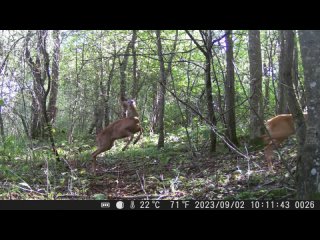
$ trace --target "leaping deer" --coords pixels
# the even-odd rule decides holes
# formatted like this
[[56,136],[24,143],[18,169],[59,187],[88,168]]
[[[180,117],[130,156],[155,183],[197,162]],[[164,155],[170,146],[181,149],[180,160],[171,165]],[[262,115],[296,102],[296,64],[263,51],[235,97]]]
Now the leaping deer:
[[141,137],[143,130],[140,124],[139,115],[137,111],[135,101],[131,99],[122,102],[127,108],[127,117],[113,122],[105,128],[96,136],[96,140],[98,149],[92,153],[93,163],[93,168],[94,174],[96,169],[96,159],[99,154],[108,150],[112,148],[115,140],[125,138],[129,138],[129,140],[125,146],[122,151],[126,150],[133,139],[135,133],[140,132],[138,136],[133,143],[134,145],[138,142]]

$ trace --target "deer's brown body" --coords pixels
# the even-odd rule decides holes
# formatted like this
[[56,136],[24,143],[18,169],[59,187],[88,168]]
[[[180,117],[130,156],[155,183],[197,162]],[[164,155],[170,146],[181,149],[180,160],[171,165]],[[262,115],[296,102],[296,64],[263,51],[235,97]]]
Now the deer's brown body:
[[[266,144],[266,146],[264,149],[265,159],[266,159],[268,163],[269,169],[272,169],[273,149],[279,147],[282,142],[295,133],[294,121],[292,115],[293,114],[282,114],[274,117],[268,120],[265,125],[267,129],[268,133],[262,136],[263,139]],[[304,115],[306,119],[307,114],[304,114]]]
[[134,101],[127,104],[128,110],[132,113],[125,118],[115,121],[102,130],[96,137],[96,140],[98,148],[95,152],[92,153],[93,163],[93,167],[94,173],[96,168],[96,157],[101,153],[111,149],[113,146],[115,140],[125,138],[129,138],[126,145],[122,150],[125,151],[133,139],[135,133],[140,132],[133,144],[136,144],[139,140],[142,134],[143,130],[140,123],[136,109]]

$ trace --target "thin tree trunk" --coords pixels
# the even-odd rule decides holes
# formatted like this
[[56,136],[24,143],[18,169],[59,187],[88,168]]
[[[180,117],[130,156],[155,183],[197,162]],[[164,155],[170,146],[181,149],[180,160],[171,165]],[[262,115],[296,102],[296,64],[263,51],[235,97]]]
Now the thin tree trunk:
[[39,34],[40,36],[39,42],[41,41],[40,51],[43,56],[44,61],[43,66],[44,64],[44,68],[45,76],[47,76],[48,82],[47,90],[46,91],[44,85],[44,81],[43,80],[43,85],[41,85],[42,89],[42,92],[44,92],[43,103],[42,102],[43,108],[43,116],[45,121],[47,133],[48,133],[50,142],[51,143],[51,147],[57,161],[61,161],[60,160],[59,154],[56,148],[52,130],[52,125],[49,119],[46,104],[47,98],[49,93],[51,89],[51,81],[52,81],[50,72],[49,67],[50,62],[49,60],[49,56],[46,47],[46,43],[48,31],[46,30],[40,30]]
[[159,86],[158,81],[154,81],[152,87],[152,91],[153,95],[152,100],[152,112],[150,122],[150,129],[151,133],[158,133],[158,124],[159,112],[158,108],[159,104]]
[[68,132],[68,142],[70,145],[73,141],[74,131],[76,123],[76,121],[78,117],[76,113],[76,109],[78,108],[80,100],[80,78],[82,70],[84,66],[84,58],[85,46],[86,45],[82,44],[81,55],[81,64],[79,69],[78,64],[78,50],[76,47],[75,52],[75,68],[76,76],[74,86],[75,84],[75,90],[73,94],[72,100],[72,104],[71,104],[69,113],[70,125]]
[[250,67],[250,100],[249,98],[250,104],[250,141],[254,142],[261,137],[264,128],[263,125],[263,118],[262,113],[263,107],[262,100],[263,102],[262,93],[262,66],[261,51],[260,38],[260,34],[259,30],[249,30],[249,50],[248,48]]
[[[131,41],[128,44],[126,50],[124,54],[124,57],[122,62],[120,62],[120,100],[123,101],[126,99],[126,71],[128,63],[129,53],[130,49],[132,49],[132,45],[134,41],[135,42],[137,35],[133,33]],[[121,115],[124,119],[126,116],[126,109],[123,107]]]
[[158,53],[160,68],[160,79],[159,94],[158,92],[159,99],[157,108],[159,109],[158,124],[159,128],[158,129],[159,137],[158,144],[158,148],[160,148],[164,147],[164,123],[165,101],[165,97],[167,80],[171,78],[172,63],[173,57],[174,59],[177,44],[178,34],[178,29],[176,32],[173,48],[171,51],[171,54],[168,60],[167,59],[168,64],[166,70],[165,67],[163,56],[161,38],[160,34],[161,36],[160,30],[156,31],[157,41],[157,45]]
[[157,43],[157,49],[159,61],[160,69],[160,82],[161,84],[159,90],[159,102],[158,107],[159,113],[159,117],[158,121],[159,125],[159,131],[158,129],[159,135],[158,144],[158,148],[160,148],[164,147],[164,113],[165,107],[164,109],[165,103],[165,96],[166,88],[165,90],[166,84],[166,76],[163,56],[161,38],[160,34],[160,30],[156,31]]
[[[226,120],[225,107],[222,106],[223,103],[222,96],[220,88],[220,84],[217,76],[213,60],[213,56],[211,59],[211,64],[213,76],[214,81],[216,82],[217,98],[217,108],[221,115],[221,122],[226,130],[227,132],[227,124]],[[224,85],[226,81],[225,76],[225,67],[222,65],[218,55],[213,48],[212,51],[213,52],[218,64],[220,68],[220,70],[222,77],[222,81]],[[225,135],[228,136],[228,133]],[[220,113],[225,112],[222,114]]]
[[[2,93],[3,89],[3,85],[4,81],[2,81],[1,84],[0,100],[0,133],[3,143],[5,140],[4,125],[3,121],[2,112],[2,106],[3,102],[2,98],[3,94],[2,96],[3,92]],[[1,70],[0,73],[1,75]]]
[[[92,134],[93,130],[96,129],[96,134],[97,134],[103,129],[104,107],[105,102],[103,99],[103,94],[104,88],[102,84],[102,75],[101,62],[100,67],[100,76],[96,73],[96,78],[94,90],[95,94],[94,93],[95,99],[95,103],[93,107],[93,113],[94,111],[92,123],[90,125],[89,130],[89,134]],[[99,72],[98,66],[95,66],[97,72]]]
[[106,93],[106,89],[103,83],[104,83],[104,66],[103,62],[102,43],[102,39],[100,40],[99,53],[99,58],[100,62],[99,66],[96,66],[97,70],[97,78],[98,82],[97,91],[97,104],[95,109],[96,113],[97,120],[96,123],[96,134],[98,134],[103,128],[103,124],[105,116],[105,112],[104,112],[106,108],[105,105],[106,101],[105,100]]
[[22,123],[23,128],[25,133],[28,138],[30,137],[29,134],[28,127],[24,116],[16,111],[14,109],[14,112],[20,119]]
[[[279,101],[277,95],[277,90],[275,84],[275,74],[274,67],[275,69],[273,57],[276,55],[276,48],[277,50],[276,43],[276,39],[272,37],[272,35],[273,29],[272,31],[268,31],[269,35],[270,43],[270,50],[268,54],[268,57],[269,65],[268,65],[271,77],[272,89],[274,95],[276,106],[276,111],[275,111],[277,114],[277,108]],[[265,108],[267,111],[268,106],[266,106]]]
[[116,57],[114,56],[112,63],[112,64],[108,79],[107,84],[105,96],[105,126],[108,126],[110,122],[110,107],[109,100],[110,98],[111,84],[114,74],[115,64],[116,60],[115,62]]
[[273,58],[276,54],[276,40],[274,37],[273,39],[269,30],[270,36],[269,34],[270,42],[270,51],[268,55],[269,63],[269,69],[271,77],[272,87],[276,104],[277,105],[278,105],[278,101],[279,102],[277,97],[277,93],[275,85],[275,74],[274,67],[275,69]]
[[285,42],[284,31],[280,30],[279,33],[280,45],[280,49],[279,68],[279,75],[278,94],[278,99],[279,101],[277,109],[277,114],[279,114],[288,113],[287,102],[288,104],[287,97],[287,89],[285,81],[284,71],[285,57]]
[[137,30],[133,30],[132,43],[132,48],[133,66],[133,77],[131,93],[131,97],[137,101],[138,93],[139,80],[137,72],[137,63],[136,48]]
[[3,143],[5,140],[4,126],[3,122],[2,113],[2,107],[0,104],[0,132]]
[[269,111],[268,107],[269,109],[270,93],[270,78],[268,74],[268,69],[265,63],[263,66],[263,73],[265,74],[263,74],[265,78],[265,86],[264,103],[264,112],[268,112]]
[[293,59],[292,76],[292,80],[294,85],[295,91],[295,93],[297,97],[302,110],[304,110],[306,106],[306,99],[304,87],[299,78],[299,71],[298,67],[299,65],[299,61],[298,42],[297,35],[295,32],[294,37],[294,46]]
[[[204,77],[205,84],[206,102],[207,106],[208,118],[210,122],[213,126],[216,126],[216,120],[214,112],[213,101],[212,89],[211,78],[211,60],[212,58],[211,49],[213,45],[212,32],[209,30],[205,31],[200,31],[201,36],[202,35],[204,43],[205,43],[205,48],[201,47],[200,45],[197,41],[188,30],[186,32],[188,35],[196,45],[198,48],[204,55],[206,59],[205,66],[205,79]],[[210,147],[209,151],[211,152],[215,152],[216,150],[216,135],[212,129],[210,127]]]
[[[206,55],[205,77],[205,88],[207,105],[208,117],[209,121],[215,126],[216,126],[216,119],[214,114],[213,105],[212,85],[211,80],[211,60],[209,52],[207,57]],[[210,152],[215,152],[216,150],[216,136],[214,132],[210,129]]]
[[55,121],[57,110],[56,104],[57,100],[59,81],[59,72],[60,52],[60,31],[58,30],[54,30],[52,36],[53,34],[54,47],[53,52],[52,71],[52,75],[51,88],[48,107],[48,113],[49,121],[53,124]]
[[294,88],[296,95],[300,100],[299,93],[299,80],[298,63],[298,54],[297,41],[295,31],[294,34],[294,44],[293,49],[294,47],[293,54],[293,59],[292,70],[291,77],[292,75],[292,80]]
[[[211,52],[212,42],[212,34],[211,30],[207,30],[206,32],[207,36],[206,43],[207,54],[205,55],[206,59],[205,72],[205,87],[207,104],[208,116],[209,121],[215,126],[217,124],[214,112],[213,101],[212,89],[211,74],[211,60],[212,56]],[[210,152],[215,152],[216,150],[216,146],[217,138],[215,133],[210,128]]]
[[286,91],[288,99],[288,104],[294,120],[296,132],[297,140],[298,144],[297,145],[298,159],[302,158],[301,157],[302,149],[305,139],[305,135],[306,129],[304,117],[302,111],[300,107],[295,93],[292,74],[293,74],[292,67],[293,69],[294,39],[294,32],[291,30],[286,30],[282,33],[285,39],[285,43],[283,49],[284,62],[283,65],[283,80],[287,87]]
[[225,107],[226,111],[227,135],[228,137],[233,144],[238,145],[238,142],[236,134],[236,130],[235,109],[235,102],[234,75],[233,54],[233,48],[232,31],[225,31],[231,33],[226,36],[226,56],[227,70],[225,84]]

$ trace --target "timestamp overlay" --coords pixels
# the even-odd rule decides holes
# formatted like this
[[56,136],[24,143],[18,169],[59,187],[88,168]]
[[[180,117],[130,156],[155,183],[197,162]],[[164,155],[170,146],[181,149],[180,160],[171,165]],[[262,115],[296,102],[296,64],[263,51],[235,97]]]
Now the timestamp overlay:
[[79,201],[75,200],[65,201],[48,201],[44,200],[14,201],[0,200],[0,210],[40,210],[83,210],[113,210],[120,211],[131,210],[187,210],[229,210],[320,210],[320,200],[122,200],[118,200],[97,200]]
[[188,208],[196,210],[208,209],[227,210],[265,210],[296,210],[300,209],[308,210],[315,209],[320,210],[320,201],[312,201],[284,200],[282,201],[276,200],[220,200],[195,200],[190,202],[186,201],[170,201],[171,206],[169,207],[172,209],[179,208],[177,209],[183,208],[188,209]]
[[107,209],[114,209],[113,205],[115,205],[118,210],[121,205],[121,209],[128,210],[196,210],[320,210],[320,201],[309,200],[134,200],[130,201],[121,201],[121,203],[112,201],[108,204],[102,202],[102,206],[108,206]]

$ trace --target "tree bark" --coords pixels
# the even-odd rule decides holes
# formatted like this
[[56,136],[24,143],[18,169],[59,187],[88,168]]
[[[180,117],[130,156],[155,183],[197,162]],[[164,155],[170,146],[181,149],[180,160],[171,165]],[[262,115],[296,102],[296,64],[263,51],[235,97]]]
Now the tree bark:
[[52,70],[52,74],[51,89],[49,98],[48,111],[48,115],[49,121],[53,124],[55,121],[57,112],[57,108],[56,105],[58,93],[59,79],[59,72],[60,52],[60,31],[58,30],[54,30],[52,36],[53,36],[54,46],[53,53]]
[[278,100],[279,100],[277,108],[277,114],[281,114],[288,113],[288,109],[287,102],[288,104],[287,97],[287,88],[285,80],[285,75],[286,70],[284,66],[286,64],[285,59],[286,50],[285,49],[285,40],[284,31],[280,30],[279,33],[280,48],[279,67],[279,74],[278,93]]
[[[211,74],[211,62],[212,56],[211,52],[213,44],[212,34],[211,30],[207,30],[205,31],[200,31],[200,33],[204,42],[205,46],[205,48],[202,47],[198,42],[192,35],[189,31],[186,31],[188,35],[196,45],[200,51],[204,54],[206,60],[205,61],[205,79],[204,77],[205,85],[206,100],[207,110],[207,115],[210,122],[213,126],[216,126],[216,120],[214,112],[213,99],[212,91]],[[210,127],[210,145],[209,150],[211,153],[216,151],[216,145],[217,139],[216,135],[212,129]]]
[[[213,99],[212,92],[211,75],[211,71],[210,73],[211,68],[210,64],[211,62],[210,57],[207,56],[206,58],[205,75],[205,84],[206,98],[207,104],[208,118],[211,123],[215,126],[216,126],[216,121],[213,108]],[[210,152],[215,152],[216,150],[216,136],[214,132],[210,129]]]
[[168,64],[166,69],[165,67],[163,55],[161,38],[161,34],[159,30],[156,31],[157,42],[157,46],[158,54],[160,69],[160,79],[159,92],[157,93],[158,99],[157,104],[157,108],[159,111],[158,120],[157,124],[159,127],[157,132],[159,133],[158,145],[158,149],[164,147],[164,141],[165,135],[164,131],[165,103],[165,99],[167,80],[171,78],[172,63],[173,57],[174,59],[177,44],[178,34],[178,29],[176,32],[173,48],[171,51],[171,55],[167,61]]
[[[32,121],[31,136],[33,138],[38,138],[39,129],[35,129],[35,127],[41,127],[40,131],[42,137],[44,137],[44,133],[46,132],[51,144],[52,150],[55,155],[57,161],[60,161],[59,155],[56,149],[52,131],[52,126],[49,120],[46,104],[47,98],[50,91],[51,83],[51,76],[49,68],[49,56],[46,49],[46,43],[48,32],[47,30],[38,30],[37,33],[37,51],[36,62],[33,61],[29,50],[28,45],[31,36],[31,32],[29,31],[26,38],[26,48],[25,55],[33,75],[34,79],[34,90],[32,102],[32,110],[36,111],[31,113],[33,117]],[[46,90],[44,85],[47,77],[48,81],[48,85]],[[38,124],[41,123],[41,125]]]
[[165,95],[166,91],[165,86],[166,88],[166,78],[164,62],[162,48],[161,37],[160,30],[156,30],[157,44],[157,51],[159,60],[160,72],[160,82],[161,84],[159,88],[159,103],[158,105],[159,117],[158,121],[159,125],[159,131],[158,129],[159,135],[158,144],[158,148],[163,148],[164,146],[164,121],[165,101]]
[[292,76],[292,80],[294,85],[295,93],[297,97],[302,110],[305,110],[306,104],[306,100],[305,91],[304,87],[299,78],[299,57],[298,44],[298,40],[297,33],[294,33],[294,48],[293,57]]
[[47,133],[51,144],[51,147],[57,161],[61,161],[60,160],[59,154],[56,148],[52,130],[52,125],[50,121],[49,120],[46,103],[48,95],[51,89],[51,80],[52,82],[49,66],[50,62],[49,55],[46,48],[47,44],[46,44],[48,32],[47,30],[40,30],[39,33],[40,51],[42,55],[43,59],[43,63],[44,79],[45,79],[46,76],[48,80],[48,85],[46,90],[45,91],[44,80],[41,86],[42,92],[44,92],[44,95],[42,104],[43,108],[42,107],[43,112],[42,113],[44,118],[46,130]]
[[104,117],[105,122],[105,126],[108,126],[110,123],[110,105],[109,103],[110,97],[111,83],[114,75],[114,71],[115,67],[116,57],[114,56],[112,63],[111,69],[109,73],[109,78],[108,76],[106,91],[104,101],[105,99],[105,119]]
[[308,113],[306,124],[306,137],[301,156],[299,156],[297,164],[297,199],[306,199],[311,200],[320,199],[320,180],[319,176],[320,172],[320,160],[319,156],[320,148],[320,113],[319,109],[320,103],[320,93],[319,89],[320,83],[320,31],[316,30],[301,30],[299,33],[301,50],[302,62],[304,69],[305,86],[306,90]]
[[3,122],[2,113],[2,107],[0,104],[0,133],[3,143],[5,140],[4,126]]
[[[293,118],[296,131],[297,143],[298,141],[297,148],[297,169],[301,169],[302,150],[305,140],[306,127],[304,117],[296,96],[294,88],[293,78],[292,74],[293,74],[292,68],[294,67],[293,63],[294,57],[294,32],[291,30],[286,30],[281,32],[284,36],[283,59],[284,59],[283,66],[283,82],[285,82],[288,101],[289,108]],[[299,176],[299,172],[297,175]]]
[[225,82],[225,99],[226,119],[227,131],[227,135],[230,140],[234,145],[238,145],[238,142],[236,134],[236,130],[235,109],[235,97],[234,80],[235,82],[234,75],[233,54],[233,48],[232,31],[225,31],[230,33],[226,35],[226,59],[227,69]]
[[40,59],[41,51],[42,37],[39,30],[37,33],[38,38],[37,43],[36,60],[34,62],[31,56],[29,48],[29,43],[31,35],[31,31],[28,31],[26,38],[25,55],[31,70],[33,77],[33,90],[32,94],[31,117],[31,122],[30,135],[32,139],[36,139],[40,137],[44,137],[44,117],[42,113],[44,106],[43,107],[44,92],[42,87],[44,83],[44,79],[42,76],[42,69]]
[[[136,40],[137,35],[133,33],[132,36],[132,38],[128,44],[126,50],[124,54],[124,57],[122,62],[120,62],[120,100],[123,101],[126,99],[126,71],[128,63],[129,53],[130,49],[132,49],[132,46],[133,44]],[[123,107],[121,115],[124,119],[126,116],[126,109]]]
[[[4,125],[3,121],[2,112],[2,106],[4,103],[2,99],[3,95],[2,96],[3,92],[3,85],[4,81],[2,81],[1,84],[0,99],[0,133],[3,143],[5,140]],[[0,74],[1,76],[1,72],[0,70]]]
[[132,47],[133,66],[133,78],[131,92],[131,97],[137,101],[138,94],[139,78],[137,72],[137,63],[136,48],[137,30],[133,30],[132,43],[131,47]]
[[263,109],[262,86],[262,62],[261,55],[260,34],[260,30],[249,30],[249,49],[248,49],[250,68],[250,100],[249,98],[250,104],[250,141],[253,142],[260,138],[263,132],[264,127],[263,126]]

